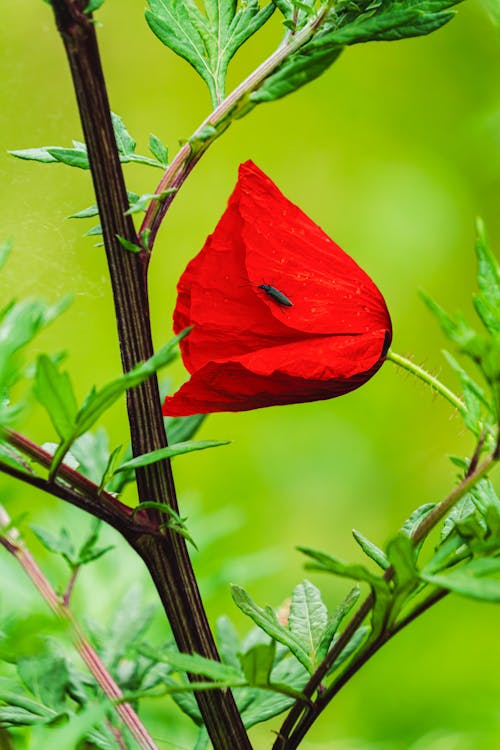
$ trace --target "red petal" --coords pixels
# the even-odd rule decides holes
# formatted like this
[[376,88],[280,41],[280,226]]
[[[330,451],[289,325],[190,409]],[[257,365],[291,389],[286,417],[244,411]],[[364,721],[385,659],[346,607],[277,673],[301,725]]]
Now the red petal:
[[338,337],[314,337],[308,340],[257,351],[229,361],[209,362],[191,376],[190,380],[181,387],[177,393],[165,400],[164,413],[173,416],[187,416],[191,414],[221,411],[241,411],[267,406],[332,398],[347,393],[365,383],[381,366],[386,348],[386,331],[378,331],[367,335]]
[[382,295],[367,274],[302,211],[285,197],[268,177],[250,161],[240,167],[238,186],[239,190],[239,211],[243,225],[240,231],[246,250],[245,261],[249,278],[255,288],[264,283],[271,285],[285,294],[293,303],[293,308],[282,307],[270,298],[266,300],[271,312],[289,327],[308,333],[361,333],[388,326],[389,316]]

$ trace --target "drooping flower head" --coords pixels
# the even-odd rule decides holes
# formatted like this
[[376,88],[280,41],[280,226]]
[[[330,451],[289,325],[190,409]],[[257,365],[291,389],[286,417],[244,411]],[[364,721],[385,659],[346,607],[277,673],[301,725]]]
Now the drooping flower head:
[[182,358],[191,377],[173,396],[165,398],[164,414],[175,416],[224,411],[241,411],[267,406],[332,398],[346,393],[364,384],[380,367],[391,342],[392,333],[390,317],[383,297],[369,276],[307,216],[284,196],[267,176],[250,161],[240,166],[238,182],[222,217],[200,252],[190,261],[178,284],[178,297],[174,315],[174,329],[177,334],[188,326],[194,327],[181,343]]

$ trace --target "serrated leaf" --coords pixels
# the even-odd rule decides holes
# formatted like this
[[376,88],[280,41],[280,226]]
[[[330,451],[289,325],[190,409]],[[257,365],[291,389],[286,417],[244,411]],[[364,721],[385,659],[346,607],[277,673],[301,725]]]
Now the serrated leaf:
[[75,564],[75,549],[68,530],[63,527],[59,531],[59,536],[37,525],[30,525],[31,530],[47,550],[55,554],[62,556],[72,568]]
[[470,495],[467,494],[456,503],[446,518],[441,531],[440,538],[443,542],[456,529],[458,524],[463,521],[476,512],[475,506]]
[[168,149],[156,135],[150,133],[149,140],[149,148],[152,154],[164,167],[168,167]]
[[72,433],[75,427],[77,411],[77,404],[70,378],[67,373],[62,373],[47,355],[42,354],[38,357],[35,377],[34,392],[37,399],[45,408],[60,438],[65,441]]
[[238,48],[264,24],[273,13],[275,6],[271,3],[261,9],[257,0],[249,0],[238,9],[236,1],[206,0],[203,13],[193,0],[148,0],[149,9],[146,10],[146,19],[151,29],[161,42],[189,63],[207,84],[213,104],[219,103],[225,97],[225,81],[228,65]]
[[383,578],[372,573],[363,566],[358,564],[346,564],[326,553],[304,547],[298,547],[299,551],[311,558],[315,562],[305,564],[307,569],[331,573],[338,576],[368,583],[372,591],[374,602],[372,610],[372,636],[376,637],[384,628],[391,604],[391,592],[388,583]]
[[111,113],[112,123],[116,142],[119,153],[126,156],[135,153],[136,142],[128,132],[124,123],[121,117],[115,113]]
[[229,444],[229,441],[215,441],[205,440],[203,441],[189,441],[171,445],[131,459],[123,463],[116,469],[115,473],[130,469],[134,469],[156,463],[165,459],[192,452]]
[[251,618],[259,628],[260,628],[272,638],[286,646],[308,671],[312,673],[312,666],[311,661],[306,651],[296,636],[283,626],[279,622],[274,611],[269,607],[261,608],[254,602],[246,591],[240,587],[232,585],[231,589],[232,597],[234,602],[242,612]]
[[314,671],[317,665],[316,654],[328,623],[328,614],[326,606],[323,602],[320,590],[306,579],[293,590],[288,623],[289,630],[297,639],[308,654]]
[[352,533],[354,538],[366,555],[376,563],[382,570],[386,570],[389,566],[389,562],[384,552],[373,543],[368,540],[362,533],[353,528]]

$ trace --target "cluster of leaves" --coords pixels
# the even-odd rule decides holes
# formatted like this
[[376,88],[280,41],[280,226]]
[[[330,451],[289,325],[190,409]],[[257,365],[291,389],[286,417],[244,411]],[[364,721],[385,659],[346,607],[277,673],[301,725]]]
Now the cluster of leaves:
[[203,5],[205,13],[201,11],[193,0],[148,0],[149,8],[146,12],[146,19],[153,33],[168,47],[191,64],[208,86],[213,105],[217,106],[225,96],[227,70],[229,63],[237,51],[251,36],[257,32],[270,17],[275,9],[272,2],[261,8],[257,0],[241,3],[239,9],[237,0],[222,2],[218,0],[206,0]]
[[[0,678],[0,726],[11,730],[22,727],[30,727],[30,740],[28,748],[53,747],[79,747],[83,741],[89,750],[114,750],[119,747],[132,749],[137,746],[126,729],[118,722],[115,710],[91,676],[79,670],[68,656],[61,651],[61,641],[65,632],[55,629],[53,619],[12,617],[2,622],[0,644],[0,660],[11,663],[11,676]],[[131,590],[122,600],[108,629],[104,631],[93,625],[96,644],[106,641],[98,648],[101,657],[118,683],[133,690],[156,681],[151,674],[146,683],[147,665],[135,663],[132,670],[126,656],[151,621],[152,609],[142,605],[137,591]]]
[[311,0],[276,0],[261,8],[257,0],[239,3],[235,0],[222,3],[218,0],[204,0],[201,10],[193,0],[149,0],[149,8],[146,12],[147,22],[160,41],[191,64],[208,86],[213,105],[217,106],[225,95],[225,81],[229,62],[236,52],[271,16],[276,6],[280,10],[287,33],[283,43],[277,50],[276,65],[272,66],[263,82],[250,96],[253,103],[275,100],[299,88],[325,71],[335,60],[345,46],[371,41],[391,41],[430,33],[448,22],[454,15],[449,9],[458,0],[368,0],[342,0],[338,2]]
[[478,292],[473,295],[473,305],[483,327],[483,331],[477,331],[461,313],[450,315],[427,295],[423,295],[424,300],[439,322],[446,337],[458,348],[459,352],[474,363],[485,382],[485,387],[476,381],[450,354],[446,353],[447,360],[459,378],[463,394],[464,410],[463,414],[466,427],[477,437],[481,437],[484,444],[483,449],[491,448],[496,439],[498,425],[500,421],[500,268],[489,245],[482,222],[478,222],[476,249],[478,268],[477,278]]
[[[10,399],[10,393],[13,387],[31,372],[26,367],[22,354],[24,350],[33,340],[41,330],[54,321],[63,310],[67,308],[71,297],[66,297],[54,305],[50,305],[40,300],[31,300],[27,299],[22,301],[12,300],[5,304],[0,311],[0,426],[10,424],[23,408],[24,402],[12,403]],[[12,243],[8,241],[0,245],[0,269],[2,268],[8,256]],[[13,452],[5,449],[0,436],[0,454],[3,460],[13,460]]]
[[[149,149],[153,158],[136,153],[136,141],[129,133],[121,117],[111,112],[113,128],[119,157],[122,164],[131,163],[136,163],[164,170],[168,165],[168,149],[162,142],[159,137],[153,134],[149,135]],[[85,170],[89,170],[90,166],[86,144],[82,142],[74,140],[72,148],[68,147],[50,146],[9,151],[10,154],[20,159],[45,163],[59,163]],[[145,210],[151,200],[163,200],[172,190],[168,190],[157,194],[138,194],[129,190],[128,195],[130,205],[127,213],[132,214]],[[96,205],[91,205],[73,214],[68,218],[77,219],[85,219],[98,216],[98,209]],[[100,224],[89,229],[86,234],[90,236],[103,234]]]

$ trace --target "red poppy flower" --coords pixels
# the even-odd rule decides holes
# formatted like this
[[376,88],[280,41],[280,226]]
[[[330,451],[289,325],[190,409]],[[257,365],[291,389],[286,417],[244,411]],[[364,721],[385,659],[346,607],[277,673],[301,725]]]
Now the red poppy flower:
[[240,167],[238,182],[223,216],[198,255],[189,263],[178,284],[178,297],[174,315],[174,329],[176,334],[190,325],[194,328],[180,343],[183,362],[192,377],[172,396],[166,398],[163,409],[165,414],[176,416],[223,411],[240,411],[275,405],[331,398],[344,394],[364,384],[381,366],[391,341],[391,321],[382,295],[366,273],[296,206],[286,199],[269,178],[250,161]]

